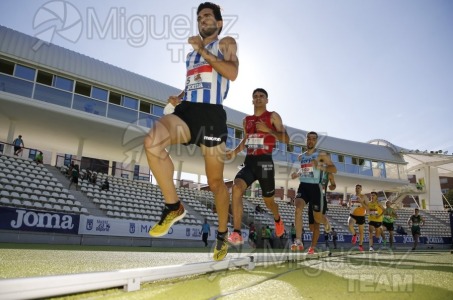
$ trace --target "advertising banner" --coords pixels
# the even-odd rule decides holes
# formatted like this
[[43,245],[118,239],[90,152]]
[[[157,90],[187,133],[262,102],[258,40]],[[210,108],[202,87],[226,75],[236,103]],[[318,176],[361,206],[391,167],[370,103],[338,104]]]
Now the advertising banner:
[[78,215],[61,213],[33,210],[20,208],[0,207],[0,229],[13,230],[31,231],[48,232],[78,234],[80,216]]

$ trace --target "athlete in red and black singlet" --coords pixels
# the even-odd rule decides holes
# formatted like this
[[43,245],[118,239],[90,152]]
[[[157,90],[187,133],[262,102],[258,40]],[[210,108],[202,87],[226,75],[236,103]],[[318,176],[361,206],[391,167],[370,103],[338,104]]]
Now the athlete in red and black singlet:
[[273,196],[275,192],[275,180],[274,165],[272,157],[272,153],[276,143],[276,136],[266,133],[257,131],[256,127],[256,123],[262,121],[270,128],[276,130],[271,120],[272,112],[266,111],[258,116],[253,115],[245,117],[245,128],[247,136],[247,139],[245,144],[247,153],[244,163],[244,167],[239,171],[236,177],[244,180],[249,187],[255,180],[258,180],[261,187],[263,196],[268,197]]

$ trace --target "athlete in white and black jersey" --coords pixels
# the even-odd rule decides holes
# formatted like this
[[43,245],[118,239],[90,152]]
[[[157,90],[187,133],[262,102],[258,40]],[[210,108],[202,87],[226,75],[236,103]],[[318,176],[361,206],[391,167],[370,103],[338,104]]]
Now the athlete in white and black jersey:
[[289,137],[284,127],[280,115],[276,112],[267,111],[268,95],[267,91],[261,88],[257,88],[252,93],[254,109],[254,115],[244,117],[243,124],[245,136],[234,150],[227,151],[226,155],[227,159],[232,159],[240,152],[245,149],[247,153],[244,162],[243,166],[234,179],[234,184],[232,188],[232,204],[234,231],[229,237],[230,244],[235,245],[239,245],[243,244],[241,229],[243,209],[242,196],[247,188],[257,180],[260,184],[264,201],[266,206],[273,214],[275,223],[275,233],[277,237],[281,237],[285,230],[284,225],[279,213],[278,204],[274,201],[275,187],[275,176],[274,165],[272,155],[277,140],[285,143],[289,143]]
[[237,56],[237,47],[235,39],[231,37],[219,38],[223,23],[220,6],[210,2],[200,3],[197,9],[197,22],[199,34],[188,38],[188,43],[193,47],[193,51],[187,55],[186,87],[179,95],[173,96],[182,100],[180,104],[176,106],[174,113],[165,115],[156,122],[145,138],[144,145],[149,166],[164,196],[165,206],[160,221],[153,226],[149,233],[153,238],[165,235],[173,224],[184,217],[186,212],[179,199],[173,179],[174,166],[166,148],[175,144],[194,144],[199,146],[205,162],[205,167],[208,184],[214,195],[218,218],[218,231],[214,253],[214,260],[221,260],[226,256],[228,248],[227,244],[229,197],[228,190],[225,185],[223,176],[225,152],[225,143],[227,135],[226,114],[222,104],[228,93],[229,83],[237,78],[239,62]]

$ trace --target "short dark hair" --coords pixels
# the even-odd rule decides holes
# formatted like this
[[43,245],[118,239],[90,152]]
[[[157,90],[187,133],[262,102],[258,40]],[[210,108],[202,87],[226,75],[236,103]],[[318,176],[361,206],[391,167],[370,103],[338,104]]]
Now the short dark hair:
[[377,192],[373,191],[370,193],[373,194],[377,195]]
[[[197,9],[197,16],[200,12],[200,11],[206,8],[211,9],[213,12],[216,21],[223,21],[223,18],[222,18],[220,6],[211,2],[204,2],[199,5]],[[219,35],[223,27],[221,26],[218,32]]]
[[268,94],[266,90],[262,88],[257,88],[253,91],[252,96],[257,92],[260,92],[266,95],[266,99],[268,96]]
[[362,185],[360,184],[356,184],[355,188],[356,187],[358,187],[358,186],[362,187]]
[[315,135],[316,137],[317,138],[318,138],[318,134],[316,133],[317,132],[311,131],[306,134],[307,139],[309,135]]

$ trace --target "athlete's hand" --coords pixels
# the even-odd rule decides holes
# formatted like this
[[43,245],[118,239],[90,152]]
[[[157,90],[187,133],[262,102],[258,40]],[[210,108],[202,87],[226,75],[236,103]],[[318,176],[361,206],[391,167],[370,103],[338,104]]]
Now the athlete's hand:
[[229,160],[235,157],[236,155],[233,150],[227,150],[226,153],[226,159]]
[[299,175],[297,172],[293,172],[291,175],[291,178],[294,179],[300,176]]
[[336,184],[333,184],[329,185],[329,190],[335,190],[336,188]]
[[267,133],[272,131],[272,129],[268,127],[266,123],[264,121],[260,120],[261,121],[256,122],[256,130],[260,132],[264,132]]
[[204,49],[203,41],[201,37],[198,35],[194,36],[192,36],[188,38],[188,43],[192,46],[194,50],[200,53],[200,51]]
[[181,102],[181,99],[177,96],[170,96],[167,101],[169,102],[167,103],[172,103],[173,106],[175,106]]

